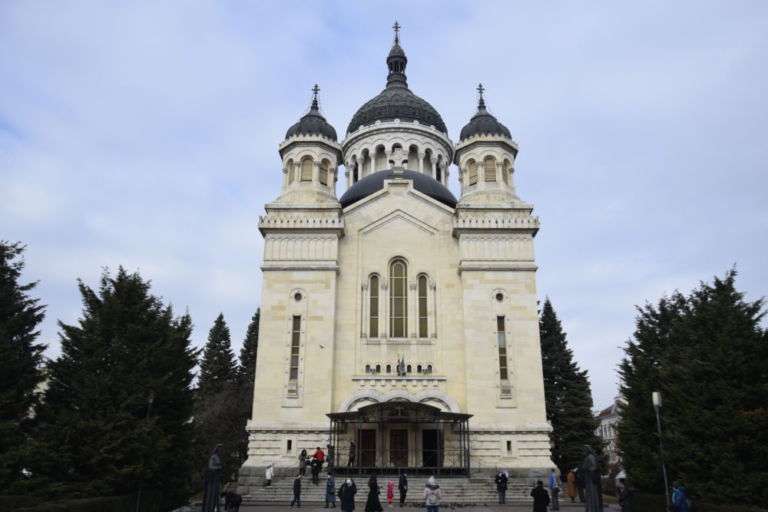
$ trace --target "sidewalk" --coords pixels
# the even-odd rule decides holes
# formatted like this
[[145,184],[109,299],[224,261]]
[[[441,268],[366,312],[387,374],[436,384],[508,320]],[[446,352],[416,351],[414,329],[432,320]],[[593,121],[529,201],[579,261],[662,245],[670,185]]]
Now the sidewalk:
[[[510,503],[505,505],[491,504],[479,504],[475,505],[459,504],[453,506],[446,504],[440,506],[440,512],[456,511],[473,512],[532,512],[532,503]],[[289,500],[284,504],[269,503],[240,506],[240,512],[286,512],[293,509],[289,506]],[[313,502],[302,505],[301,510],[305,512],[327,512],[331,510],[339,512],[338,503],[336,509],[325,509],[322,503]],[[584,504],[578,503],[573,504],[567,503],[560,503],[560,510],[567,512],[580,512],[584,510]],[[402,512],[413,512],[424,511],[424,508],[412,504],[403,508]],[[617,504],[607,504],[603,511],[610,512],[616,512],[620,510]],[[365,506],[365,500],[356,503],[355,512],[364,512]],[[391,508],[383,504],[384,512],[397,512],[401,510],[397,505]],[[191,508],[191,512],[198,512],[202,509],[199,504]],[[223,504],[220,512],[223,512]]]

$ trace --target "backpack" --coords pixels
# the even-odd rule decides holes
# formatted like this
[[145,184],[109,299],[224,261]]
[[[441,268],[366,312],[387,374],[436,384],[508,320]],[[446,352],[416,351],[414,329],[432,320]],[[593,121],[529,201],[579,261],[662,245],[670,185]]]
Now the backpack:
[[437,506],[439,503],[439,495],[437,489],[430,489],[430,491],[428,495],[427,496],[426,502],[427,506]]

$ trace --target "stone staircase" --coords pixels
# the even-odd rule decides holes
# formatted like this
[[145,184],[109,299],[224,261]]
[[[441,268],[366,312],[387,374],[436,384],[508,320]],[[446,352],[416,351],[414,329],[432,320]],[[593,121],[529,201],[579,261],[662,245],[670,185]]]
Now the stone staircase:
[[[498,503],[498,497],[493,479],[489,477],[446,477],[438,478],[438,483],[443,490],[445,503],[468,504],[480,505]],[[277,502],[289,503],[293,496],[293,478],[287,476],[274,478],[270,487],[263,487],[263,480],[240,490],[245,504]],[[527,478],[518,478],[510,477],[506,498],[507,502],[526,503],[532,501],[529,495],[532,488],[532,480]],[[301,501],[309,503],[323,503],[325,499],[325,475],[321,474],[320,483],[316,486],[312,483],[309,474],[302,482]],[[408,506],[421,506],[423,489],[428,477],[420,475],[409,476],[409,490],[406,501]],[[368,495],[367,476],[353,477],[358,489],[355,499],[357,504],[364,504]],[[386,485],[390,479],[387,475],[377,477],[381,489],[380,500],[386,510]],[[399,503],[399,492],[397,488],[397,477],[392,477],[395,484],[395,508]],[[342,477],[336,477],[337,490],[343,481]]]

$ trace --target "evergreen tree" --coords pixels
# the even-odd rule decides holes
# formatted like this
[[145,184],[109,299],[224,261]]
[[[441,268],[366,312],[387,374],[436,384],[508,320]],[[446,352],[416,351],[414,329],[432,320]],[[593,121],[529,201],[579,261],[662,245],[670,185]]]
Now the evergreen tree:
[[252,388],[255,376],[255,372],[258,348],[259,334],[260,308],[255,312],[248,327],[246,334],[240,353],[238,370],[241,377],[245,383],[249,382]]
[[552,450],[553,461],[563,474],[578,466],[583,458],[583,445],[587,444],[592,445],[598,455],[602,455],[602,441],[594,434],[598,423],[592,413],[592,401],[590,387],[586,371],[581,371],[573,359],[573,353],[568,347],[565,333],[548,297],[542,309],[540,317],[540,332],[547,418],[551,423],[553,430],[550,436],[553,445]]
[[49,386],[38,412],[40,426],[29,458],[34,484],[43,485],[48,495],[85,496],[133,494],[139,487],[161,489],[167,508],[182,502],[188,497],[186,485],[191,469],[193,432],[192,416],[194,395],[191,386],[196,355],[190,344],[191,324],[190,316],[174,317],[172,309],[150,294],[150,285],[137,274],[129,274],[121,267],[115,277],[104,271],[97,292],[80,282],[79,287],[83,302],[82,317],[75,326],[60,322],[62,355],[49,365]]
[[42,379],[40,367],[44,345],[34,343],[39,335],[38,327],[44,316],[44,306],[28,295],[37,283],[20,284],[19,280],[24,266],[23,260],[19,259],[25,248],[20,244],[0,241],[0,489],[8,489],[13,482],[21,477],[21,471],[23,467],[20,449],[26,442],[30,411],[36,404],[35,388]]
[[701,283],[688,297],[676,292],[671,297],[662,299],[657,307],[647,305],[640,312],[635,338],[625,348],[626,356],[620,367],[627,404],[619,434],[629,477],[649,489],[662,490],[658,459],[651,461],[642,451],[657,446],[655,417],[651,403],[651,391],[661,390],[664,402],[661,413],[666,464],[670,478],[683,477],[692,494],[703,501],[762,505],[768,498],[768,470],[764,462],[768,457],[768,372],[764,361],[768,360],[768,333],[759,325],[764,313],[762,299],[749,303],[735,288],[736,271],[731,270],[723,279],[715,278],[712,284]]
[[209,332],[208,341],[205,347],[200,365],[199,390],[201,397],[207,397],[218,393],[224,388],[225,384],[234,381],[236,374],[236,370],[233,353],[231,347],[230,331],[224,319],[223,314],[219,314]]

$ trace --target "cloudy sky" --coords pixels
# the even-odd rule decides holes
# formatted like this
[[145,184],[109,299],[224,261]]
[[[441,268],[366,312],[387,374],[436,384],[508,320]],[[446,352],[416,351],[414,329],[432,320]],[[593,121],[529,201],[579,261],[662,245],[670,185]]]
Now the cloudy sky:
[[[96,287],[102,268],[138,270],[153,283],[153,292],[194,318],[194,343],[202,345],[217,314],[223,311],[238,351],[249,320],[260,302],[262,240],[256,226],[264,204],[278,196],[282,173],[277,148],[287,128],[308,109],[313,83],[320,83],[322,111],[341,135],[357,108],[383,88],[394,19],[401,23],[410,87],[440,111],[453,137],[475,112],[477,82],[485,84],[489,109],[508,126],[520,147],[515,182],[522,198],[534,204],[543,224],[537,239],[539,296],[549,296],[561,318],[577,361],[590,373],[596,408],[609,404],[617,389],[616,366],[634,326],[635,307],[678,289],[686,291],[736,265],[739,287],[755,300],[768,291],[768,200],[768,94],[768,2],[620,2],[404,1],[368,2],[134,1],[130,2],[6,0],[0,4],[0,239],[27,243],[25,280],[40,280],[36,293],[48,307],[42,334],[51,358],[59,353],[56,321],[75,322],[82,310],[76,279]],[[459,195],[455,168],[450,189]]]

